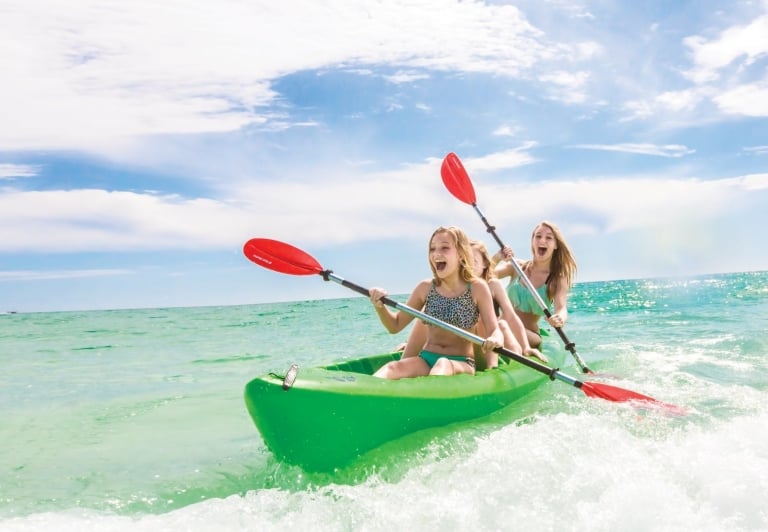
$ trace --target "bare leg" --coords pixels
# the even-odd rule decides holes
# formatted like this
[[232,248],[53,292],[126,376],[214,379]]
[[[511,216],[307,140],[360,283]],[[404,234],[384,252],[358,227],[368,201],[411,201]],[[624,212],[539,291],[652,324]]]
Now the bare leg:
[[443,357],[438,359],[428,374],[432,376],[443,375],[451,376],[464,373],[475,374],[475,368],[466,363],[448,359]]
[[536,332],[526,329],[527,336],[530,347],[538,349],[541,345],[542,341],[541,337],[538,332]]
[[516,311],[512,317],[505,317],[508,321],[512,330],[519,341],[524,355],[538,358],[544,362],[548,362],[545,356],[539,350],[542,343],[542,339],[539,333],[539,326],[540,316],[535,314]]
[[503,319],[499,319],[499,327],[501,330],[504,337],[504,347],[516,353],[522,353],[522,349],[521,344],[517,339],[513,333],[512,329],[507,321]]
[[[531,339],[534,333],[524,328],[522,321],[515,313],[508,322],[503,319],[499,319],[499,323],[505,338],[505,347],[515,352],[531,357],[537,358],[543,362],[548,362],[547,358],[540,352],[538,348],[541,344],[541,337],[535,333],[535,339],[538,343],[534,345]],[[502,325],[503,322],[506,326],[507,332]],[[508,335],[513,338],[508,338]]]
[[427,363],[421,357],[410,357],[408,358],[389,362],[374,373],[375,377],[390,379],[398,379],[412,377],[430,375],[430,369]]
[[[510,316],[504,315],[503,319],[507,324],[516,341],[519,351],[515,352],[523,353],[527,347],[534,347],[530,342],[530,335],[527,335],[527,330],[517,313],[512,313]],[[505,346],[507,342],[507,340],[505,336]]]

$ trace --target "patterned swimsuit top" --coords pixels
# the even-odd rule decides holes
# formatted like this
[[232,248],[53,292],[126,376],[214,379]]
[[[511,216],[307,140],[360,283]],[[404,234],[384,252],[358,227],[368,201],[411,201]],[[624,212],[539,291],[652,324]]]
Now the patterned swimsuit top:
[[[534,297],[522,281],[518,274],[508,285],[507,291],[510,301],[515,309],[524,312],[534,314],[540,316],[544,316],[544,312]],[[536,290],[549,309],[551,305],[551,301],[548,296],[547,291],[547,284],[546,282]]]
[[472,298],[471,289],[471,284],[468,283],[466,291],[460,296],[451,298],[438,294],[434,281],[427,295],[424,310],[425,313],[435,318],[460,328],[467,330],[472,328],[479,320],[479,309]]

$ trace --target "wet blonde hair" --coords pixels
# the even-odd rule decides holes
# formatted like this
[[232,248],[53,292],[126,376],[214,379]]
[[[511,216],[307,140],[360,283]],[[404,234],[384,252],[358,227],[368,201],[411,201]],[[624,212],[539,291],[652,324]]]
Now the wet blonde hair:
[[[439,234],[444,233],[451,235],[459,256],[459,276],[465,281],[469,282],[479,279],[474,272],[473,266],[473,257],[469,239],[465,233],[460,228],[453,226],[439,226],[430,237],[428,245],[428,256],[432,245],[432,241],[435,236]],[[439,285],[441,281],[431,261],[430,262],[430,268],[432,271],[435,285]]]
[[[533,230],[531,236],[531,251],[535,257],[535,250],[533,246],[533,238],[537,231],[542,227],[547,227],[552,231],[555,237],[557,247],[554,251],[551,261],[550,268],[550,275],[547,281],[547,294],[550,300],[554,297],[558,290],[561,282],[566,283],[566,289],[570,289],[574,281],[577,269],[576,260],[567,243],[559,227],[553,223],[545,220],[540,222]],[[527,262],[523,266],[523,270],[527,272],[528,267],[532,264],[532,260]]]
[[494,265],[486,245],[481,240],[471,240],[470,243],[471,249],[480,252],[484,265],[483,270],[478,276],[487,282],[497,276],[493,267]]

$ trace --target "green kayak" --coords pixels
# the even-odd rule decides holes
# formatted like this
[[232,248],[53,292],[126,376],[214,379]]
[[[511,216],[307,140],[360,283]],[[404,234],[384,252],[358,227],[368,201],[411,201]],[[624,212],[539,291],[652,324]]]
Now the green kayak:
[[[313,472],[328,472],[346,465],[365,453],[395,439],[420,430],[483,417],[509,405],[550,379],[545,374],[501,357],[499,368],[466,375],[447,377],[424,377],[390,380],[373,377],[373,373],[387,361],[399,358],[400,352],[395,352],[350,360],[323,367],[300,368],[294,365],[285,375],[270,374],[253,379],[245,387],[245,401],[247,408],[267,447],[278,459]],[[564,351],[548,356],[555,367],[563,362]]]

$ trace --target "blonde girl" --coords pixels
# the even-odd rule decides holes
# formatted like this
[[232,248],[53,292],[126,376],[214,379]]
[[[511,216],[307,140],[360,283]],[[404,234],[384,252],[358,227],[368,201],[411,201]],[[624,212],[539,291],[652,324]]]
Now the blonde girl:
[[[441,226],[434,231],[429,240],[428,259],[433,278],[423,280],[414,288],[407,301],[407,306],[417,309],[437,319],[468,331],[473,331],[480,319],[487,325],[488,334],[481,348],[486,352],[503,345],[504,339],[494,312],[492,297],[488,285],[474,273],[472,253],[468,237],[462,230],[454,226],[446,227]],[[475,363],[473,343],[451,332],[436,326],[425,324],[426,337],[418,356],[407,357],[387,363],[374,374],[379,377],[395,379],[428,375],[452,375],[464,373],[475,374]],[[381,298],[387,296],[387,292],[380,288],[370,288],[370,298],[381,322],[390,333],[398,333],[412,321],[413,316],[405,312],[391,310],[381,302]]]

